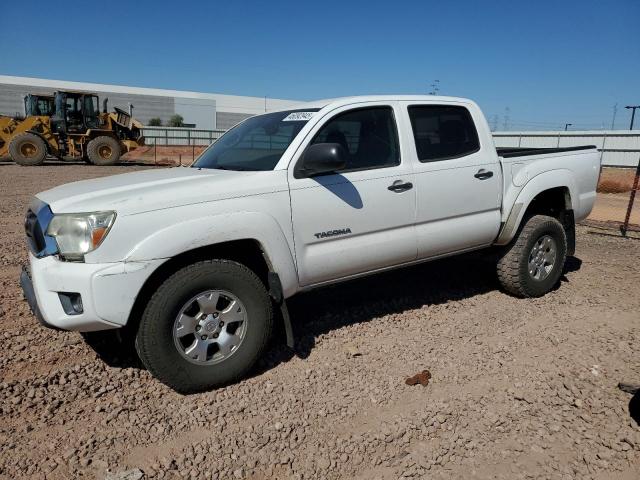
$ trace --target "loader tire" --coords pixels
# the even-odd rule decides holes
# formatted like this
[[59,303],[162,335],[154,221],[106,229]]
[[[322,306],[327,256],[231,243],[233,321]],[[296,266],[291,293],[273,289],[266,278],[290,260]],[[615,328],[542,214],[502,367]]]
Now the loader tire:
[[567,240],[565,231],[561,223],[553,217],[542,215],[535,215],[526,220],[516,237],[502,252],[497,265],[498,278],[504,290],[517,297],[539,297],[547,293],[555,287],[563,271],[567,253]]
[[36,166],[42,164],[45,159],[47,151],[45,142],[38,136],[32,133],[27,132],[18,135],[12,139],[9,145],[9,154],[13,161],[22,166]]
[[112,137],[106,136],[99,136],[90,141],[87,146],[87,156],[92,164],[100,166],[104,166],[116,164],[119,160],[121,155],[121,149],[118,141]]

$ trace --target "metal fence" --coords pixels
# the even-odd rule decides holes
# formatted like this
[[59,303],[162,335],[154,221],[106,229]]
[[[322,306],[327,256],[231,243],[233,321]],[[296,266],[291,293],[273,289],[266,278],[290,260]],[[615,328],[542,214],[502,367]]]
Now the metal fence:
[[143,133],[146,144],[150,145],[169,146],[206,146],[212,143],[219,138],[226,130],[213,130],[170,127],[156,127],[144,126]]
[[565,147],[584,145],[595,145],[602,153],[602,166],[633,168],[637,166],[640,153],[640,131],[632,131],[608,130],[606,131],[552,131],[522,132],[493,132],[494,142],[497,147]]
[[[602,166],[636,168],[640,152],[640,131],[629,131],[611,130],[609,131],[568,131],[506,132],[493,132],[494,141],[497,147],[566,147],[582,145],[595,145],[602,153]],[[146,127],[142,130],[148,145],[169,146],[207,146],[219,138],[226,130],[216,130],[164,127]]]

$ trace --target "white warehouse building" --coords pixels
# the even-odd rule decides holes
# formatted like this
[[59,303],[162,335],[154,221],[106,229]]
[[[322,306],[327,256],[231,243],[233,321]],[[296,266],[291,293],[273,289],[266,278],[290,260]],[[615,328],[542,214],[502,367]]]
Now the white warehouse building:
[[165,126],[172,115],[177,114],[182,116],[185,124],[197,129],[216,130],[226,130],[247,117],[269,111],[284,109],[299,103],[300,101],[267,98],[172,90],[46,79],[0,75],[0,114],[11,116],[24,114],[24,96],[29,93],[42,94],[50,94],[57,90],[68,90],[98,93],[101,103],[104,98],[108,98],[109,110],[116,106],[127,111],[130,104],[134,106],[133,116],[146,125],[151,118],[160,118]]

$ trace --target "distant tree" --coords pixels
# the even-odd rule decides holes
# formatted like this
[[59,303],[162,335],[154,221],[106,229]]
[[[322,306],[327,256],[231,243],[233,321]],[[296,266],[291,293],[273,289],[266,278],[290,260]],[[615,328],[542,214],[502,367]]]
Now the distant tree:
[[170,127],[180,127],[184,126],[184,119],[181,115],[177,114],[173,114],[170,118],[167,124]]
[[151,118],[148,123],[149,126],[162,126],[162,122],[161,118],[157,117],[153,117],[155,118]]

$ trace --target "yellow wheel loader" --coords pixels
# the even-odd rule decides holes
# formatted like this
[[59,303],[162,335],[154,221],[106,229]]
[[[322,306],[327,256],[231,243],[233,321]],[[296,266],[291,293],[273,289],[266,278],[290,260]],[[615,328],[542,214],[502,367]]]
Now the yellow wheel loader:
[[112,165],[119,161],[121,155],[145,144],[142,134],[143,125],[132,117],[132,111],[127,112],[116,107],[115,112],[107,113],[107,98],[103,103],[103,113],[99,109],[99,99],[97,95],[81,92],[59,91],[51,95],[26,95],[25,100],[25,118],[0,116],[0,159],[8,155],[19,165],[30,166],[42,164],[48,155],[62,159],[81,159],[96,165]]

